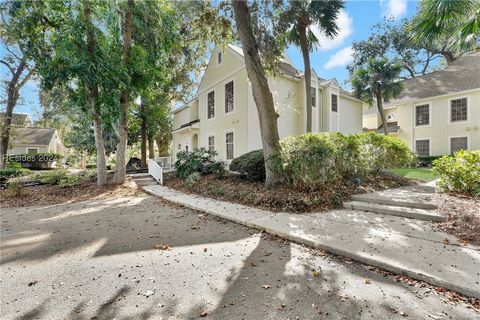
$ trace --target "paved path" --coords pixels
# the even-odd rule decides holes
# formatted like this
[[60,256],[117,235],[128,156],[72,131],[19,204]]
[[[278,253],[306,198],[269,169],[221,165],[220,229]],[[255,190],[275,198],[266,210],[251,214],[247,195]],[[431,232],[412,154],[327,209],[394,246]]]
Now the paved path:
[[428,222],[387,215],[351,210],[336,210],[324,213],[306,215],[281,213],[274,214],[267,211],[231,203],[185,194],[164,186],[154,185],[143,187],[147,192],[179,204],[252,227],[264,230],[275,235],[317,248],[322,248],[334,253],[349,257],[356,260],[394,272],[403,274],[470,296],[480,298],[480,249],[475,247],[462,247],[453,236],[434,230]]
[[[280,239],[275,239],[267,234],[193,210],[173,206],[150,196],[141,196],[49,206],[1,209],[1,278],[0,283],[1,319],[70,319],[82,320],[193,319],[243,320],[330,319],[416,319],[425,320],[440,319],[473,320],[480,315],[463,304],[453,305],[429,288],[397,282],[390,276],[383,276],[356,262],[345,262],[338,258]],[[170,243],[172,248],[167,251],[154,249],[155,245]]]

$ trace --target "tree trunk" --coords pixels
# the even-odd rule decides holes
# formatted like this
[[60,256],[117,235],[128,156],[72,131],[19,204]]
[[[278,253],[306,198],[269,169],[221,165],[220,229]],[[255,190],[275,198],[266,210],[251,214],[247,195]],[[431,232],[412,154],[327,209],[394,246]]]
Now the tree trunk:
[[147,138],[146,125],[145,112],[145,108],[143,100],[142,99],[140,107],[141,117],[141,168],[147,168],[147,160],[146,162],[147,156]]
[[298,22],[299,26],[299,35],[300,45],[304,62],[305,85],[306,95],[306,104],[305,102],[306,110],[306,132],[312,132],[312,103],[311,80],[311,70],[309,53],[307,36],[306,31],[307,31],[306,27],[302,22]]
[[[125,182],[126,172],[126,156],[128,124],[128,113],[129,93],[128,86],[121,92],[120,105],[120,116],[117,127],[118,138],[116,150],[116,162],[114,179],[114,183],[118,184],[122,184]],[[130,64],[131,47],[133,23],[132,24],[133,15],[134,0],[128,0],[128,4],[123,29],[123,53],[124,63],[127,68]]]
[[149,138],[148,136],[148,157],[149,159],[153,159],[155,157],[154,144],[154,138],[150,136]]
[[[102,186],[107,184],[106,158],[105,151],[105,145],[102,126],[101,117],[98,104],[98,85],[95,83],[90,83],[84,82],[85,91],[89,96],[89,106],[93,115],[93,120],[94,134],[96,149],[96,161],[97,183],[98,186]],[[90,59],[95,63],[95,54],[96,44],[93,32],[92,32],[90,24],[91,24],[90,18],[91,12],[89,5],[89,0],[83,0],[83,20],[87,42],[87,49]]]
[[96,160],[97,182],[97,186],[102,186],[107,184],[106,158],[105,151],[105,145],[103,137],[103,130],[99,115],[94,117],[93,125],[95,141],[96,153]]
[[388,130],[388,126],[386,116],[383,107],[382,95],[379,93],[377,93],[376,96],[377,104],[377,108],[380,115],[382,121],[382,125],[384,133],[387,136],[389,134]]
[[155,137],[156,145],[157,143],[158,155],[159,157],[166,156],[168,155],[168,151],[170,139],[165,138],[164,136],[158,135]]
[[232,3],[239,37],[242,45],[247,72],[248,77],[251,83],[252,91],[256,105],[258,114],[265,162],[266,176],[266,185],[271,186],[277,183],[280,179],[280,174],[272,170],[270,164],[270,156],[280,149],[277,121],[278,115],[275,110],[273,99],[264,70],[262,66],[257,43],[253,33],[251,19],[247,3],[248,2],[244,1],[233,1]]
[[19,91],[21,87],[27,81],[21,81],[20,86],[18,83],[22,74],[26,67],[26,61],[24,57],[20,63],[16,70],[12,74],[12,79],[8,82],[7,93],[7,106],[5,111],[4,122],[2,126],[1,134],[0,149],[0,169],[5,168],[7,161],[6,157],[9,145],[10,134],[11,124],[13,113],[15,107],[19,97]]

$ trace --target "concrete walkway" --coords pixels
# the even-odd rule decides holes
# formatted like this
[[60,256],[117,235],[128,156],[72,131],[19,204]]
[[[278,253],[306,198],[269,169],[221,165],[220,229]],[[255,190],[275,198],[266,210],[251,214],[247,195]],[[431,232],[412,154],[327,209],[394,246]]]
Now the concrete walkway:
[[167,187],[158,185],[144,186],[144,191],[175,203],[251,227],[264,230],[269,233],[313,247],[325,249],[333,253],[349,257],[357,261],[398,273],[461,293],[465,295],[480,298],[480,248],[462,246],[453,236],[434,230],[429,222],[382,214],[355,210],[336,210],[324,213],[304,214],[273,213],[255,208],[182,193]]

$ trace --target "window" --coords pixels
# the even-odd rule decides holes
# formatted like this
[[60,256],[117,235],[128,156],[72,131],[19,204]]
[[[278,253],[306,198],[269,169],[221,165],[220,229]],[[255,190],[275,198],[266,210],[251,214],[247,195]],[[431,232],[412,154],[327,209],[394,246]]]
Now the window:
[[234,110],[234,82],[232,81],[225,85],[225,113],[233,112]]
[[468,150],[468,138],[466,137],[452,137],[454,138],[450,138],[450,150],[451,154],[461,150]]
[[207,119],[211,119],[215,117],[215,98],[214,91],[208,93],[207,100]]
[[311,91],[312,103],[312,107],[316,107],[316,88],[313,88],[312,86]]
[[217,55],[217,64],[221,64],[222,62],[222,54],[220,51]]
[[234,157],[234,136],[233,132],[229,132],[231,133],[226,133],[226,156],[227,160],[232,160]]
[[463,98],[459,99],[451,100],[451,108],[450,117],[451,117],[450,121],[453,122],[463,121],[467,121],[467,98]]
[[396,113],[390,113],[389,115],[388,113],[387,120],[388,121],[394,121],[398,118],[397,117]]
[[429,156],[430,154],[430,140],[426,139],[422,140],[416,140],[415,145],[415,150],[417,155],[420,156]]
[[334,112],[338,112],[338,96],[334,94],[332,94],[331,97],[331,111]]
[[426,105],[420,105],[415,107],[415,125],[418,126],[430,125],[430,107],[427,103]]
[[27,148],[27,154],[33,154],[38,153],[38,148]]
[[214,151],[215,149],[215,137],[213,136],[209,136],[208,139],[208,150],[210,151]]
[[185,151],[188,152],[189,151],[189,147],[187,144],[185,147]]

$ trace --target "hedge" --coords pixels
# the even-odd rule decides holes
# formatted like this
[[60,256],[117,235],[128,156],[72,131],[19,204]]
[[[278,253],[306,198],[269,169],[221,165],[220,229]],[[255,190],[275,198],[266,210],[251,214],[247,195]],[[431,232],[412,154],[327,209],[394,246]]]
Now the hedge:
[[265,169],[264,161],[263,150],[255,150],[242,155],[232,160],[229,167],[230,170],[239,173],[247,179],[253,181],[264,181],[266,176]]

